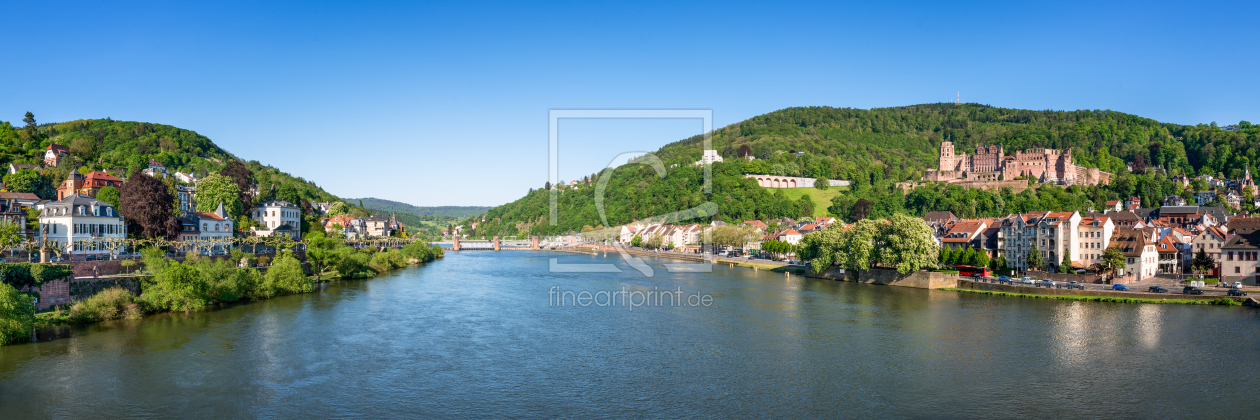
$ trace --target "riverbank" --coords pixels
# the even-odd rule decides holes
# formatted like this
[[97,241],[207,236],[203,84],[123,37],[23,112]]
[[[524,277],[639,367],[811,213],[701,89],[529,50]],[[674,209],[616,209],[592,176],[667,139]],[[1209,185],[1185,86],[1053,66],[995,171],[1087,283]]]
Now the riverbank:
[[[795,265],[777,261],[763,260],[753,260],[738,258],[731,258],[713,257],[712,262],[719,264],[725,264],[732,267],[740,267],[758,270],[766,270],[779,273],[786,272],[799,275],[805,275],[808,271],[807,267],[800,265]],[[556,249],[555,251],[585,254],[589,255],[593,252],[598,253],[610,253],[615,254],[619,251],[638,256],[646,256],[691,261],[706,261],[704,257],[696,254],[689,254],[669,252],[658,252],[627,248],[616,249],[612,247],[580,246],[569,249]]]
[[[392,270],[441,258],[445,255],[440,247],[415,242],[399,249],[354,249],[335,239],[312,236],[303,262],[294,253],[285,252],[265,267],[256,267],[249,255],[234,251],[232,258],[220,259],[193,257],[181,262],[168,258],[159,250],[144,250],[144,272],[130,277],[130,286],[92,287],[69,294],[77,298],[48,312],[36,313],[31,294],[22,295],[7,282],[0,285],[6,299],[0,299],[0,306],[8,305],[20,309],[0,313],[0,322],[5,328],[0,344],[24,341],[24,333],[37,325],[50,326],[61,324],[85,325],[116,319],[139,319],[149,315],[170,312],[196,312],[204,309],[229,307],[237,303],[256,302],[278,296],[309,293],[323,288],[323,283],[334,279],[341,280],[374,278]],[[250,260],[249,266],[238,265],[241,260]]]
[[1237,306],[1241,305],[1240,301],[1226,297],[1211,299],[1142,298],[1111,296],[1093,296],[1059,295],[1023,293],[980,290],[948,287],[937,289],[939,290],[1001,296],[1027,298],[1081,301],[1123,303],[1183,304],[1204,305]]

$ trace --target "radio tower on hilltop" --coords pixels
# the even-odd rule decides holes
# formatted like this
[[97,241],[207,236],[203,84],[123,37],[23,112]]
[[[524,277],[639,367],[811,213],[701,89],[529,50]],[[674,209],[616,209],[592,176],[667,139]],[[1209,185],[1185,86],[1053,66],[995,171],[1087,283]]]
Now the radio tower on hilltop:
[[955,104],[960,104],[960,91],[957,91],[956,95],[956,100]]

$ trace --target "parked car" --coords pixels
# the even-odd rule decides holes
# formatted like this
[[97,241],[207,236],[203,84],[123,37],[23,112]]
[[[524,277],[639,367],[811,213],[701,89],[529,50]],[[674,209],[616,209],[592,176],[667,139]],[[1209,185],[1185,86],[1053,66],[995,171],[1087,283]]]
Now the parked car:
[[1084,288],[1083,284],[1080,283],[1075,281],[1070,281],[1065,284],[1065,287],[1069,289],[1079,289],[1083,290]]
[[1128,287],[1122,284],[1114,284],[1112,287],[1113,290],[1120,291],[1129,291]]
[[1031,284],[1036,284],[1034,280],[1030,277],[1024,277],[1020,280],[1022,284],[1028,284],[1033,285]]
[[1203,295],[1203,290],[1197,287],[1189,286],[1183,287],[1183,294],[1192,295]]
[[1056,286],[1056,283],[1052,280],[1048,279],[1044,279],[1040,281],[1040,285],[1043,287],[1052,288]]
[[1012,279],[1008,276],[1000,276],[999,275],[998,280],[1004,282],[1008,282]]
[[1227,295],[1230,296],[1247,296],[1247,292],[1241,291],[1240,289],[1236,288],[1232,288],[1228,290]]
[[1148,288],[1148,292],[1153,293],[1167,293],[1168,291],[1169,290],[1160,286],[1152,286]]
[[1242,284],[1241,282],[1234,282],[1232,286],[1233,288],[1237,289],[1241,289],[1243,285]]

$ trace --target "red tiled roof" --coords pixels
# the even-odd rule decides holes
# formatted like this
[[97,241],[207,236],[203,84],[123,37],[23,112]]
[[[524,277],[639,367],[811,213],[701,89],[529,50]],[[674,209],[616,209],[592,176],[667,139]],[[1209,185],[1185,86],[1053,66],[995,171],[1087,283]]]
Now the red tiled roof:
[[226,220],[226,218],[223,218],[218,216],[213,213],[199,212],[195,212],[198,216],[204,219],[219,220]]
[[9,192],[0,192],[0,199],[10,199],[33,200],[41,200],[35,194],[31,193]]
[[67,146],[55,144],[50,144],[46,150],[51,150],[59,154],[63,153],[67,154],[69,153],[69,149]]

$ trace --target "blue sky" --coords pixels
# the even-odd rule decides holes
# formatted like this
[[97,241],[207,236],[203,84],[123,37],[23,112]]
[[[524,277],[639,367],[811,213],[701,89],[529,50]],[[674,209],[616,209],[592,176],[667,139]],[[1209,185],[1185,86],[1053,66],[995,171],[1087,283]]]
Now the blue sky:
[[[232,153],[308,178],[341,197],[375,196],[420,205],[497,205],[514,199],[546,182],[548,109],[587,108],[713,109],[717,127],[786,107],[818,105],[866,108],[948,101],[960,90],[964,101],[1028,109],[1110,109],[1176,123],[1260,121],[1260,55],[1255,54],[1254,4],[1052,2],[1038,5],[1007,2],[841,3],[553,3],[546,5],[512,3],[252,2],[214,4],[27,2],[6,5],[0,39],[9,51],[0,73],[7,85],[0,103],[0,119],[16,122],[29,110],[42,122],[108,117],[168,124],[201,132]],[[572,137],[562,137],[561,178],[570,179],[596,171],[621,152],[650,150],[700,132],[699,123],[588,121],[571,125]]]

